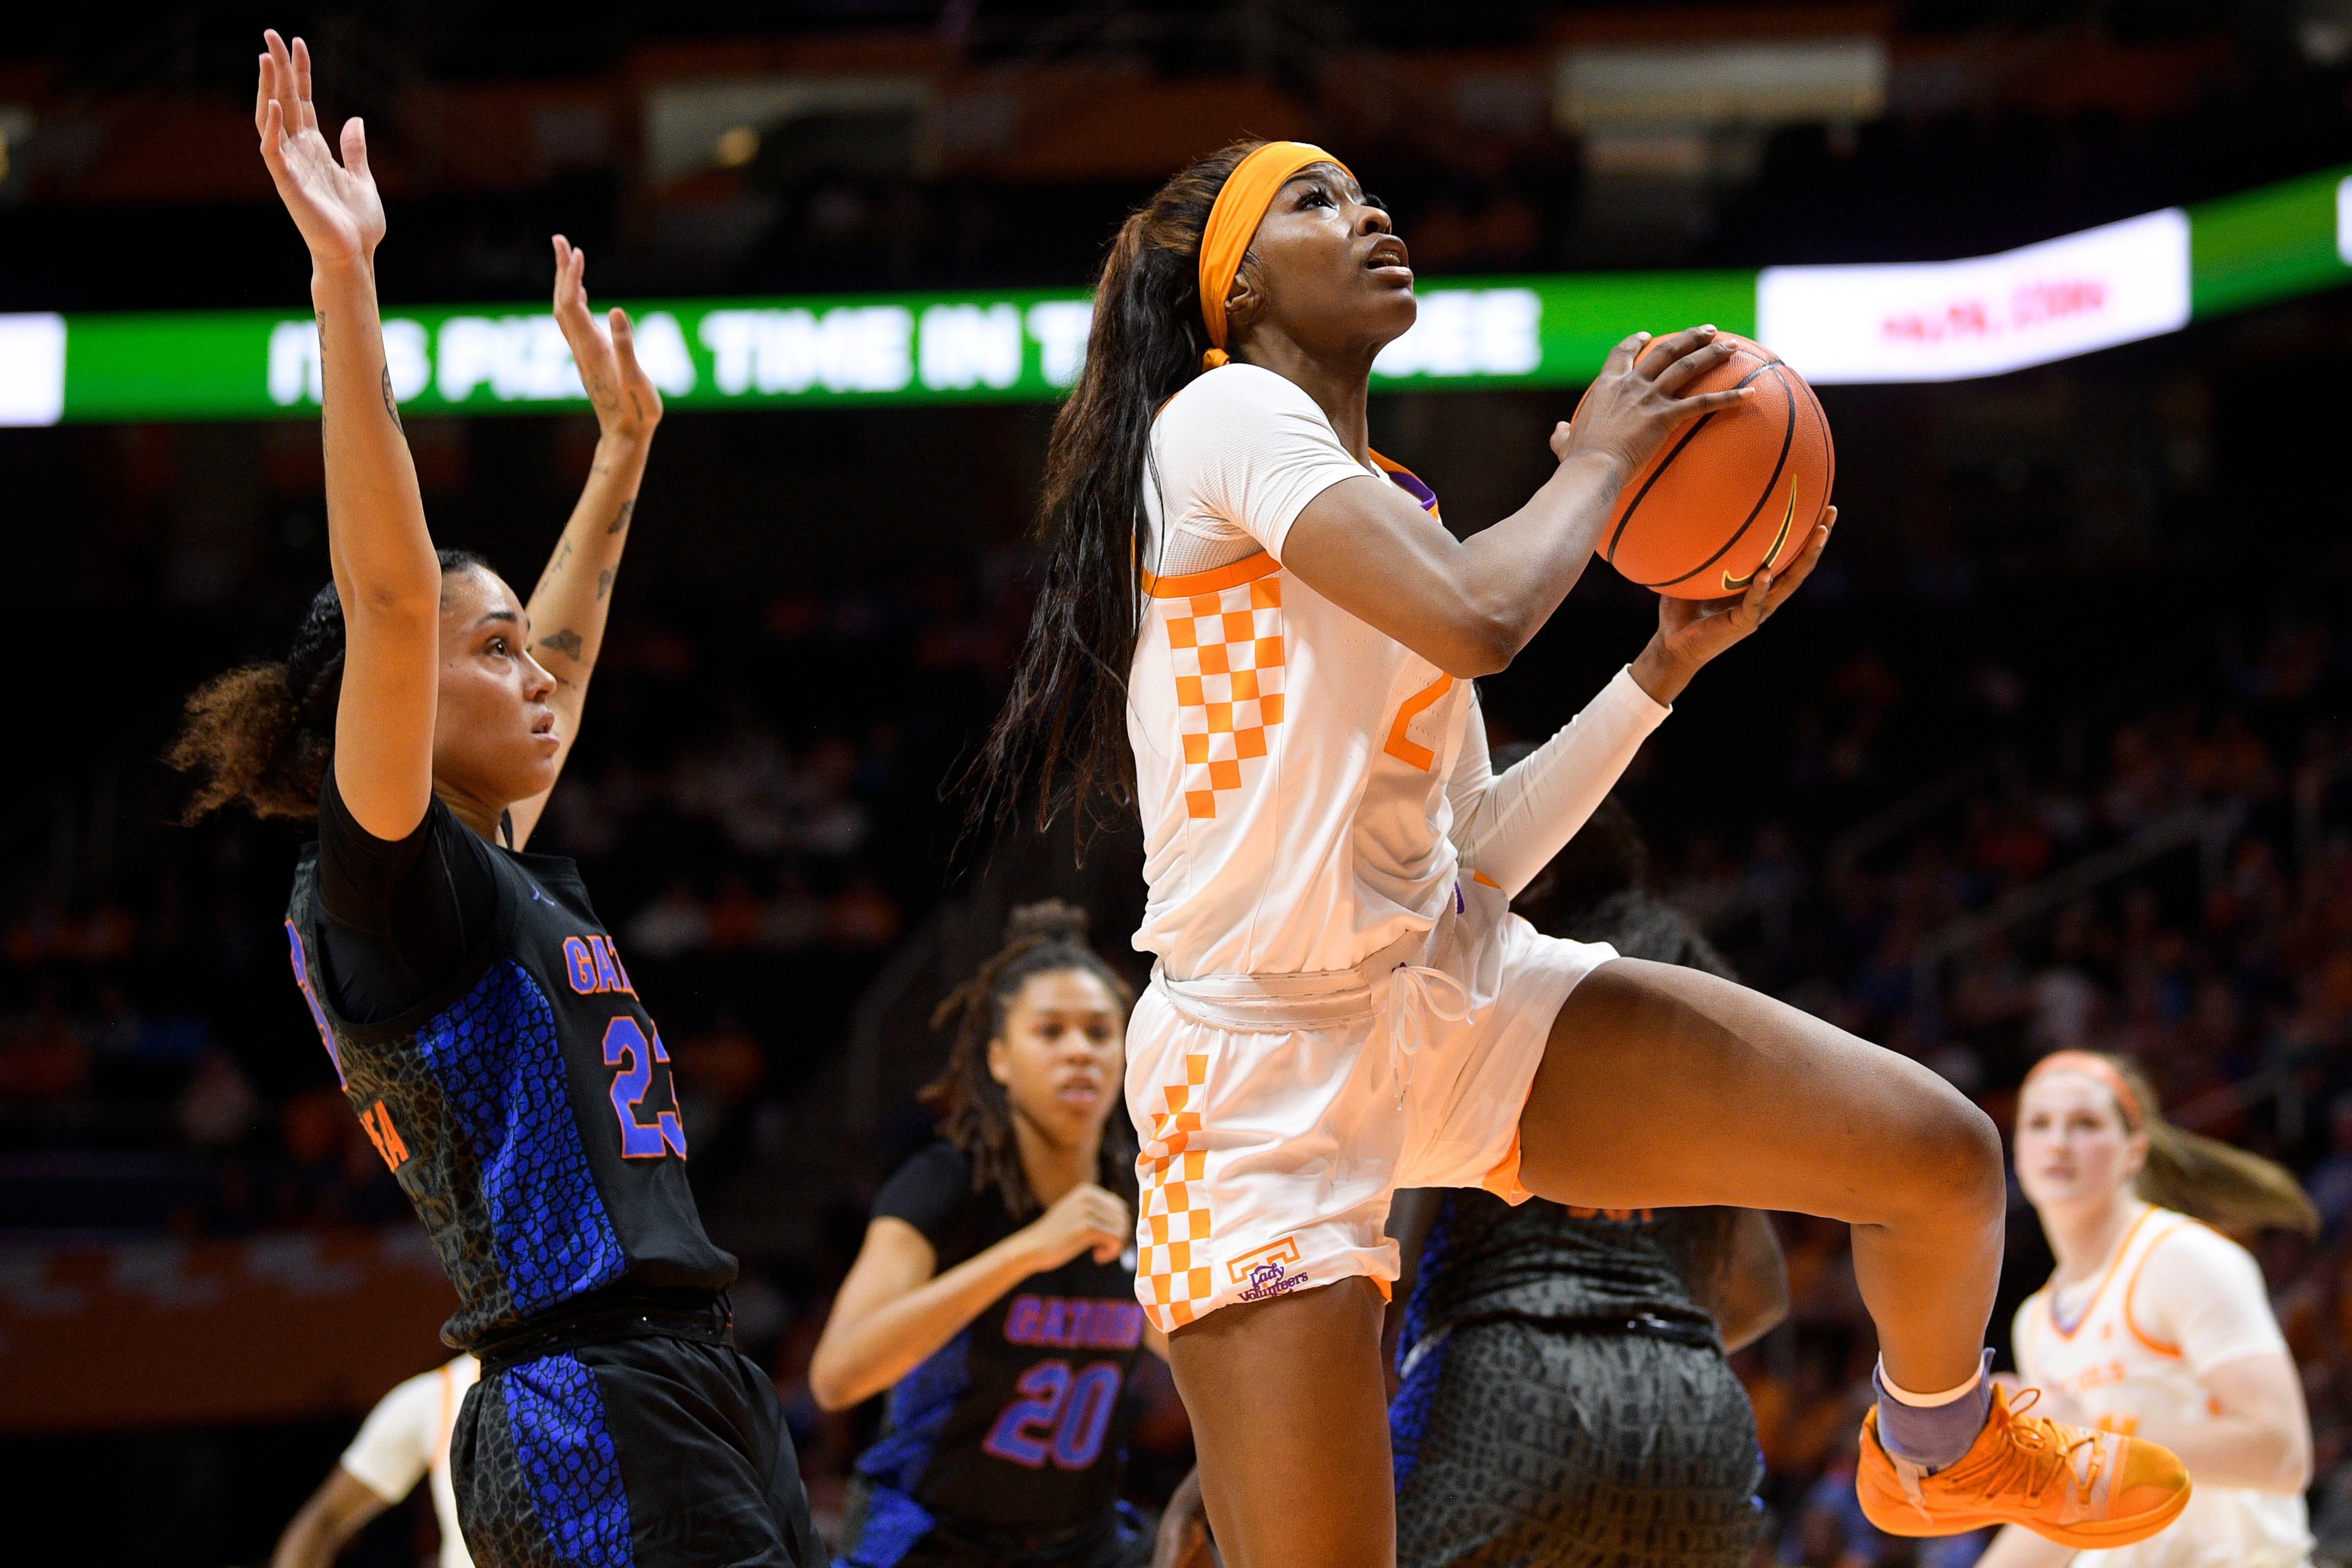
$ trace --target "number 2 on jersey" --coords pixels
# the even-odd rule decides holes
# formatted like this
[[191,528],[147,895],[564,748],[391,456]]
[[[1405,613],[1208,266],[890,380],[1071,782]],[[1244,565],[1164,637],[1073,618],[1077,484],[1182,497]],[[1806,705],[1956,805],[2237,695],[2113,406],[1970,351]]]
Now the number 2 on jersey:
[[1084,1470],[1095,1462],[1115,1411],[1123,1378],[1122,1369],[1115,1363],[1095,1362],[1074,1374],[1066,1361],[1052,1360],[1036,1363],[1022,1374],[1014,1388],[1024,1396],[1004,1407],[982,1445],[991,1454],[1033,1469],[1043,1468],[1047,1461],[1065,1470]]
[[676,1109],[659,1110],[651,1123],[638,1120],[637,1111],[649,1089],[654,1064],[670,1059],[656,1033],[649,1042],[635,1018],[624,1015],[612,1018],[603,1039],[603,1059],[606,1066],[623,1068],[611,1085],[610,1099],[619,1121],[624,1158],[657,1158],[673,1150],[680,1157],[687,1155],[687,1141]]

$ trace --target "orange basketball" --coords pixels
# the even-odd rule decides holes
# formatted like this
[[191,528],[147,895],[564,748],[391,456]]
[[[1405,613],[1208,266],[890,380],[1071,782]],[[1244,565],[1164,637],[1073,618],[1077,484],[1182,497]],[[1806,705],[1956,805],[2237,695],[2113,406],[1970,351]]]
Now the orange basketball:
[[1705,415],[1671,435],[1648,465],[1627,480],[1598,547],[1599,553],[1631,582],[1667,595],[1696,600],[1742,593],[1761,568],[1783,569],[1803,547],[1829,499],[1834,478],[1834,450],[1825,415],[1808,383],[1769,350],[1741,336],[1723,333],[1735,351],[1718,366],[1676,390],[1683,395],[1751,384],[1759,389],[1744,406]]

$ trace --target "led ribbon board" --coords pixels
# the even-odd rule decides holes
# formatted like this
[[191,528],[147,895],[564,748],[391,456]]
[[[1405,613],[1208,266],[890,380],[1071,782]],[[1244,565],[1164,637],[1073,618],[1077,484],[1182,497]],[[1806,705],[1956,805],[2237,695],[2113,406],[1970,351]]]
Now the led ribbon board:
[[[1030,292],[628,301],[641,362],[673,408],[1052,400],[1076,382],[1093,310],[1085,292]],[[220,312],[0,316],[0,424],[315,416],[322,395],[316,330],[308,313]],[[1753,274],[1725,272],[1499,279],[1424,285],[1417,326],[1380,356],[1374,380],[1384,388],[1575,384],[1589,380],[1628,321],[1713,320],[1741,331],[1753,325]],[[546,309],[508,305],[385,311],[386,366],[404,415],[541,413],[584,407],[584,395],[566,345]]]
[[2190,225],[2186,212],[2169,209],[1992,256],[1942,263],[1771,268],[1758,275],[1758,336],[1815,384],[1943,381],[2003,373],[2178,330],[2191,319]]
[[[1375,391],[1477,390],[1583,384],[1625,333],[1705,321],[1759,337],[1821,383],[1943,380],[2002,373],[2177,330],[2190,321],[2352,281],[2352,170],[2337,169],[2188,209],[2169,209],[1985,258],[1901,265],[1424,280],[1418,324],[1374,363]],[[1092,309],[1083,291],[1030,291],[629,301],[643,363],[677,409],[1053,400],[1076,379]],[[315,416],[320,390],[316,330],[305,312],[0,314],[0,425]],[[387,367],[404,412],[425,415],[561,412],[585,405],[568,351],[543,305],[390,310],[385,318]]]

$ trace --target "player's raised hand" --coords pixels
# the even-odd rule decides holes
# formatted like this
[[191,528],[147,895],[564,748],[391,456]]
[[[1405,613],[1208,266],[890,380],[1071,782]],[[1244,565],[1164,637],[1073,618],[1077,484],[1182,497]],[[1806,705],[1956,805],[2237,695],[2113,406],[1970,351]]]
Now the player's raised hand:
[[310,58],[305,41],[298,37],[289,47],[275,30],[266,30],[267,51],[259,57],[256,119],[262,155],[280,196],[310,247],[316,267],[328,268],[370,259],[385,233],[385,215],[368,165],[362,121],[355,118],[346,122],[341,133],[341,163],[322,134],[313,101]]
[[556,267],[552,312],[568,343],[604,435],[637,439],[648,435],[663,416],[660,392],[642,368],[635,352],[632,324],[624,310],[612,308],[602,328],[589,309],[584,286],[584,253],[559,234],[552,238]]
[[1659,631],[1632,667],[1635,679],[1654,700],[1671,702],[1700,668],[1756,631],[1801,586],[1819,563],[1835,526],[1837,508],[1826,507],[1801,552],[1777,574],[1759,570],[1742,595],[1712,600],[1692,600],[1659,595]]
[[1616,464],[1622,479],[1638,472],[1670,434],[1696,416],[1735,408],[1751,395],[1748,387],[1685,395],[1681,388],[1723,362],[1734,349],[1713,327],[1701,325],[1653,342],[1648,333],[1634,333],[1614,347],[1576,410],[1573,424],[1554,429],[1551,448],[1563,462],[1579,454],[1602,455]]

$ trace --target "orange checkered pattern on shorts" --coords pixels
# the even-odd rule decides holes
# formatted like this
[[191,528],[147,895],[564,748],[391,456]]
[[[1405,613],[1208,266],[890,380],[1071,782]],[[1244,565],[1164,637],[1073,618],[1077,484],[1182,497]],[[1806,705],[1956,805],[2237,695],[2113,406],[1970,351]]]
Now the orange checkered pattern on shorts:
[[1281,616],[1281,577],[1270,559],[1263,559],[1264,575],[1159,601],[1166,623],[1179,709],[1179,729],[1184,761],[1183,792],[1190,818],[1215,817],[1219,793],[1240,788],[1245,765],[1267,754],[1267,731],[1283,721],[1285,654]]
[[1204,1176],[1205,1158],[1201,1105],[1210,1058],[1203,1053],[1184,1056],[1185,1082],[1162,1089],[1160,1108],[1153,1113],[1151,1133],[1139,1156],[1139,1237],[1137,1270],[1142,1304],[1154,1324],[1166,1332],[1192,1321],[1213,1290],[1205,1248],[1195,1250],[1211,1237],[1212,1218]]

